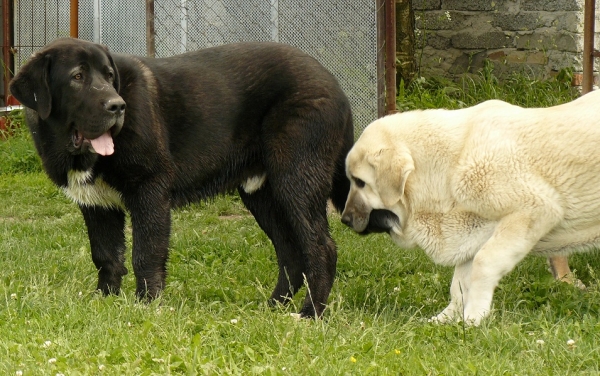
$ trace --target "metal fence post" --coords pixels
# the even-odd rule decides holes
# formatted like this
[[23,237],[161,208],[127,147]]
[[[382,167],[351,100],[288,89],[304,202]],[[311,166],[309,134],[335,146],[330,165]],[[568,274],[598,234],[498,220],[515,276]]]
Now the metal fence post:
[[271,10],[270,14],[271,18],[271,35],[272,41],[277,42],[279,42],[279,7],[278,0],[270,0],[271,4],[270,10]]
[[78,38],[78,32],[79,28],[78,23],[78,13],[79,15],[78,9],[79,1],[77,0],[70,0],[70,36],[73,38]]
[[585,94],[593,90],[593,73],[594,57],[600,56],[594,49],[595,17],[595,0],[585,0],[584,11],[584,35],[583,58],[582,65],[583,69],[582,86],[582,94]]
[[187,24],[188,19],[188,15],[187,0],[181,0],[181,11],[180,26],[181,30],[180,43],[181,44],[180,53],[185,53],[187,50],[188,22]]
[[102,38],[101,9],[101,0],[94,0],[93,3],[94,11],[93,16],[94,20],[93,25],[93,41],[96,43],[102,43],[101,36]]
[[4,92],[4,106],[8,105],[9,93],[8,84],[12,78],[14,67],[14,61],[12,47],[14,45],[13,26],[13,6],[14,2],[11,0],[2,0],[3,24],[3,60]]
[[386,95],[386,113],[388,114],[396,112],[396,0],[386,0],[385,7],[385,73]]
[[376,69],[376,82],[377,88],[376,92],[377,98],[377,117],[383,117],[386,113],[386,104],[385,81],[385,48],[386,44],[385,31],[385,24],[384,20],[385,16],[385,9],[384,2],[387,0],[377,0],[376,7],[376,15],[377,43],[376,54],[377,54],[376,61],[377,68]]
[[148,57],[155,57],[155,35],[154,12],[154,0],[146,0],[146,53]]

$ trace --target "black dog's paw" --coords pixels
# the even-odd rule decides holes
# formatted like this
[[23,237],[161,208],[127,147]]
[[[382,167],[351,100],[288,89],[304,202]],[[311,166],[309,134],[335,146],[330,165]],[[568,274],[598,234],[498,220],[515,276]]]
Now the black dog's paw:
[[301,318],[308,319],[318,319],[322,318],[324,309],[324,306],[318,313],[316,309],[315,311],[315,306],[313,305],[307,305],[303,306],[299,313],[299,317]]
[[150,302],[154,300],[159,297],[164,287],[164,277],[160,276],[156,277],[151,278],[137,278],[137,282],[136,295],[139,301],[146,302]]

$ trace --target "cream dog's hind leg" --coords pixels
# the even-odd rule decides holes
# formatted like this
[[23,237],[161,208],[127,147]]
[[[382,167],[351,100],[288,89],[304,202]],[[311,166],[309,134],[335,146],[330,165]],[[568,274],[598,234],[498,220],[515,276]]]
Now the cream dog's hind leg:
[[567,256],[554,256],[548,258],[548,262],[551,272],[556,280],[562,281],[571,284],[576,287],[583,290],[587,287],[578,279],[574,275],[571,271],[569,265]]

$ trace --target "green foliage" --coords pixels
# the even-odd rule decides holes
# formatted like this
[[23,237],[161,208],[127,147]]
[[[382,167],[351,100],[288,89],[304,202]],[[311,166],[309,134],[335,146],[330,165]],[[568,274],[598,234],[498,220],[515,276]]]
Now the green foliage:
[[476,75],[464,75],[455,82],[444,78],[432,78],[426,79],[422,77],[414,80],[406,87],[404,82],[400,82],[397,99],[397,106],[399,110],[404,111],[419,109],[439,108],[456,109],[472,106],[486,100],[499,99],[525,107],[547,107],[571,101],[579,96],[579,92],[571,86],[572,71],[568,69],[563,70],[553,78],[544,80],[522,74],[514,74],[501,81],[493,74],[493,64],[488,64]]
[[7,128],[0,130],[0,175],[7,174],[24,173],[39,172],[42,170],[41,161],[35,150],[30,134],[25,124],[24,115],[22,110],[13,110],[7,115],[5,115]]

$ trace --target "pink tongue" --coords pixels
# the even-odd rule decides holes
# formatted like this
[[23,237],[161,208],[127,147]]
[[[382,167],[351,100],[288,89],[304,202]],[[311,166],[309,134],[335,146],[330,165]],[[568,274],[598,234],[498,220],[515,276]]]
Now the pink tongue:
[[106,133],[97,138],[90,141],[93,148],[97,153],[103,156],[110,155],[114,154],[114,146],[112,138],[109,132]]

